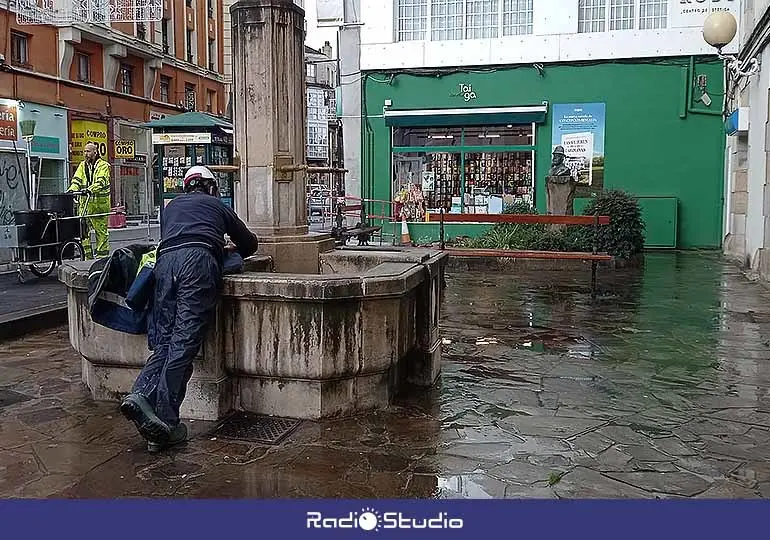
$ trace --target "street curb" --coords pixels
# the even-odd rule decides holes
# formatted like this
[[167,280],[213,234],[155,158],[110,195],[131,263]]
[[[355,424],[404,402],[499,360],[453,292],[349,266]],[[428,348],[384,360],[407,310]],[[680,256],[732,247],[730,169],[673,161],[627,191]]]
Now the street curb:
[[16,339],[28,334],[39,331],[54,328],[68,323],[67,301],[4,315],[0,316],[0,342]]

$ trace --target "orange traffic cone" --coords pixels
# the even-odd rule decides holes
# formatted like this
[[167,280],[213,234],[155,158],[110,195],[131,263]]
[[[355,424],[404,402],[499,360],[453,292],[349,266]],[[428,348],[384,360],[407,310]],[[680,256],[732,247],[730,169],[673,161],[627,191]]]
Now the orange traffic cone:
[[411,240],[409,232],[407,223],[405,218],[402,218],[401,233],[401,245],[411,245]]

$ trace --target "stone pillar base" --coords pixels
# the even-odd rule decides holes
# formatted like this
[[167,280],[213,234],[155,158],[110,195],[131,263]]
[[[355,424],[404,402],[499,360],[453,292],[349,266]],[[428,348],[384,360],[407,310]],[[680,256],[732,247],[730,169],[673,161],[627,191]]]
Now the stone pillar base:
[[274,271],[278,273],[319,274],[319,254],[335,249],[334,239],[327,234],[311,233],[307,235],[295,236],[259,236],[260,247],[259,252],[272,258]]

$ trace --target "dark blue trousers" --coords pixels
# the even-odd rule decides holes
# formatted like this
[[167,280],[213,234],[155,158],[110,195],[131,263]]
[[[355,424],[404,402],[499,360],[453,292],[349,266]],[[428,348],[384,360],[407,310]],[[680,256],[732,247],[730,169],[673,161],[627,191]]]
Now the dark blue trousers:
[[215,311],[221,287],[222,270],[215,257],[205,248],[194,247],[175,250],[161,255],[155,264],[155,295],[149,321],[148,338],[153,352],[134,384],[133,391],[145,397],[153,407],[158,417],[173,428],[179,423],[179,410],[185,396],[187,384],[193,372],[193,362],[201,347],[208,325]]

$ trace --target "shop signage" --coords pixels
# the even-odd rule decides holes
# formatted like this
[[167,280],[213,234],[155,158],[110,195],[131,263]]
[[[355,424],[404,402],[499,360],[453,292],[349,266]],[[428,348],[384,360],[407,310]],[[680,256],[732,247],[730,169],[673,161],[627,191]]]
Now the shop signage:
[[212,138],[210,133],[153,133],[152,138],[152,144],[156,145],[177,144],[208,144],[212,142]]
[[147,165],[147,156],[144,154],[137,154],[130,158],[124,158],[124,163],[127,165]]
[[14,100],[0,100],[0,140],[11,141],[16,141],[18,137],[18,102]]
[[132,159],[135,155],[135,140],[116,140],[114,144],[114,157],[117,159]]
[[42,136],[35,135],[31,144],[31,151],[35,153],[59,154],[60,150],[60,141],[58,137]]
[[477,95],[470,84],[461,83],[457,86],[459,87],[459,91],[450,97],[462,97],[465,102],[469,102],[473,100],[477,99]]
[[735,16],[736,20],[740,21],[740,4],[739,0],[669,0],[669,15],[672,28],[701,27],[709,15],[718,11],[729,11]]
[[566,164],[572,169],[573,175],[580,184],[603,186],[604,162],[605,103],[587,103],[585,104],[553,104],[553,116],[552,147],[563,146],[567,160]]
[[71,124],[71,160],[74,165],[83,160],[84,156],[84,148],[86,144],[90,142],[97,145],[100,156],[106,159],[108,156],[108,135],[107,124],[104,122],[89,120],[73,120]]

